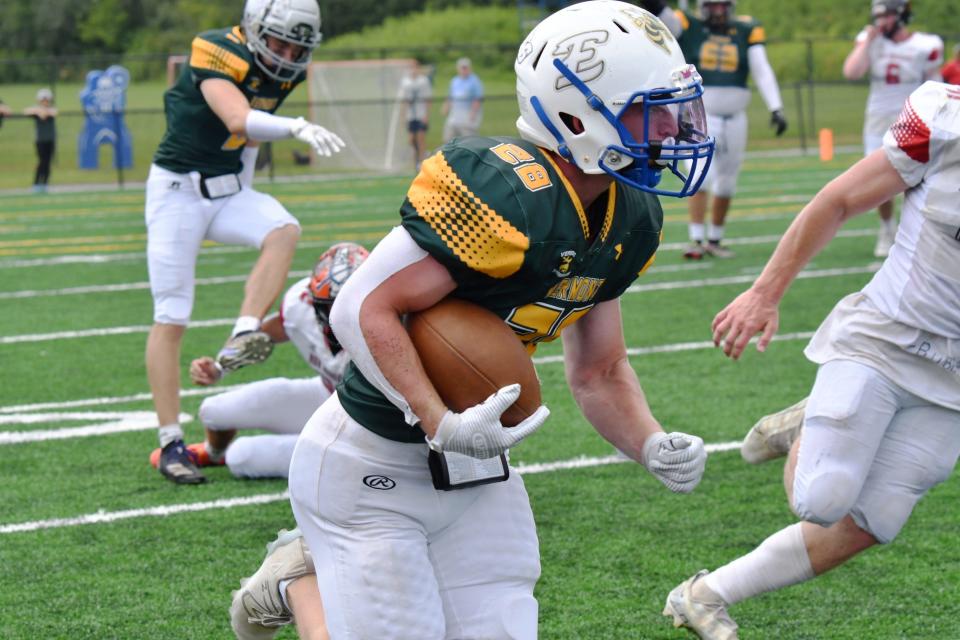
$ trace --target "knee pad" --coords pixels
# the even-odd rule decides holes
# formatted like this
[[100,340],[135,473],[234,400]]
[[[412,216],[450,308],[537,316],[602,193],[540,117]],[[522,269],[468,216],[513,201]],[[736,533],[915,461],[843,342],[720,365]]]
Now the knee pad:
[[815,476],[805,486],[795,480],[792,508],[797,516],[806,521],[823,526],[828,526],[837,522],[850,512],[859,496],[861,485],[850,475],[841,471],[830,471]]
[[227,428],[223,423],[218,406],[220,403],[217,396],[212,396],[203,401],[198,411],[198,416],[204,427],[214,431],[223,430]]
[[502,599],[495,603],[495,609],[498,613],[497,623],[499,627],[493,637],[509,640],[536,640],[538,631],[538,602],[532,595],[515,591],[506,593]]

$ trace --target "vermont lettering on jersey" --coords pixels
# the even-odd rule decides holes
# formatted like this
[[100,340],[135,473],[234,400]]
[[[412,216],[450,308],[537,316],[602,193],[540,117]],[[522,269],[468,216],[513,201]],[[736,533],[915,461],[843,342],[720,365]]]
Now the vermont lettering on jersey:
[[575,302],[584,302],[593,300],[606,279],[600,278],[573,276],[560,281],[551,288],[546,295],[547,298],[553,298],[566,301]]

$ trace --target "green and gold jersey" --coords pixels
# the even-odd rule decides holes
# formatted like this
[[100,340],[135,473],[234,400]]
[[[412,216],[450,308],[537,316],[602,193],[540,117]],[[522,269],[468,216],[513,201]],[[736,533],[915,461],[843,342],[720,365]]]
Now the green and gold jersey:
[[239,172],[241,168],[240,155],[246,141],[245,137],[231,134],[224,124],[206,103],[198,85],[207,78],[221,78],[233,82],[249,101],[252,108],[273,113],[305,75],[300,76],[289,82],[278,82],[261,73],[247,44],[241,28],[235,27],[201,32],[192,42],[189,62],[184,68],[177,81],[164,95],[164,102],[167,128],[154,158],[154,164],[178,173],[197,171],[207,177]]
[[693,13],[682,11],[676,11],[683,30],[678,39],[684,57],[688,63],[694,64],[701,75],[705,86],[725,86],[746,88],[749,71],[747,52],[748,47],[765,43],[765,35],[763,27],[749,16],[738,16],[721,32],[712,32],[706,22]]
[[[402,224],[419,246],[446,267],[458,286],[451,295],[479,304],[500,316],[532,352],[539,343],[556,339],[562,330],[589,312],[597,303],[617,298],[652,262],[661,237],[662,211],[656,196],[616,184],[587,213],[569,183],[547,153],[528,142],[511,138],[467,137],[452,142],[424,162],[401,208]],[[367,428],[391,440],[422,443],[424,432],[406,425],[400,412],[351,365],[337,391],[347,413]]]

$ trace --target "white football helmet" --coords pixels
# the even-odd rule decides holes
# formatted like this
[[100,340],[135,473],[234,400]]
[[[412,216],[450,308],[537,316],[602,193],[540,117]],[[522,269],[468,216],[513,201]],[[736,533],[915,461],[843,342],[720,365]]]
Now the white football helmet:
[[[588,174],[606,173],[623,183],[652,193],[682,197],[694,194],[702,182],[713,154],[714,142],[706,133],[706,118],[701,98],[703,90],[700,76],[692,65],[687,64],[673,35],[659,19],[639,7],[615,0],[593,0],[569,6],[545,19],[524,39],[515,64],[520,115],[517,125],[521,137],[553,151]],[[633,107],[642,106],[643,124],[642,139],[636,139],[622,120],[626,112]],[[674,192],[656,188],[664,168],[680,178],[683,186]],[[671,135],[658,140],[653,120],[662,121],[665,116],[671,118]]]
[[[257,64],[266,75],[278,81],[288,81],[293,79],[307,68],[313,50],[319,43],[322,37],[320,30],[321,23],[320,12],[316,0],[247,0],[244,9],[242,24],[247,40],[247,45],[254,54]],[[267,45],[267,35],[303,47],[303,53],[297,60],[291,61],[273,52]]]
[[352,242],[341,242],[333,245],[319,256],[313,270],[308,286],[308,290],[319,322],[326,328],[329,324],[329,312],[340,290],[350,276],[356,271],[370,254],[364,247]]

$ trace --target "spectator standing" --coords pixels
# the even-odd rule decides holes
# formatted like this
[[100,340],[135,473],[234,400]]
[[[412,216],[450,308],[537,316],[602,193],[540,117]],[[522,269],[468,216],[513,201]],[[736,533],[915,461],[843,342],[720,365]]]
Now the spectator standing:
[[37,104],[24,110],[24,114],[31,117],[35,120],[36,129],[35,144],[38,160],[34,181],[33,190],[38,193],[46,192],[49,180],[51,160],[55,150],[56,133],[55,120],[58,111],[53,105],[53,92],[48,88],[43,88],[37,91],[36,98]]
[[425,137],[428,129],[429,113],[432,96],[432,85],[422,61],[418,60],[409,75],[405,77],[401,83],[400,92],[410,143],[413,149],[416,170],[419,171],[420,165],[426,152]]
[[451,81],[448,95],[443,107],[443,113],[447,118],[445,124],[443,135],[444,142],[448,142],[456,137],[475,135],[478,131],[482,116],[483,85],[477,75],[473,72],[470,58],[462,57],[456,62],[457,74]]

